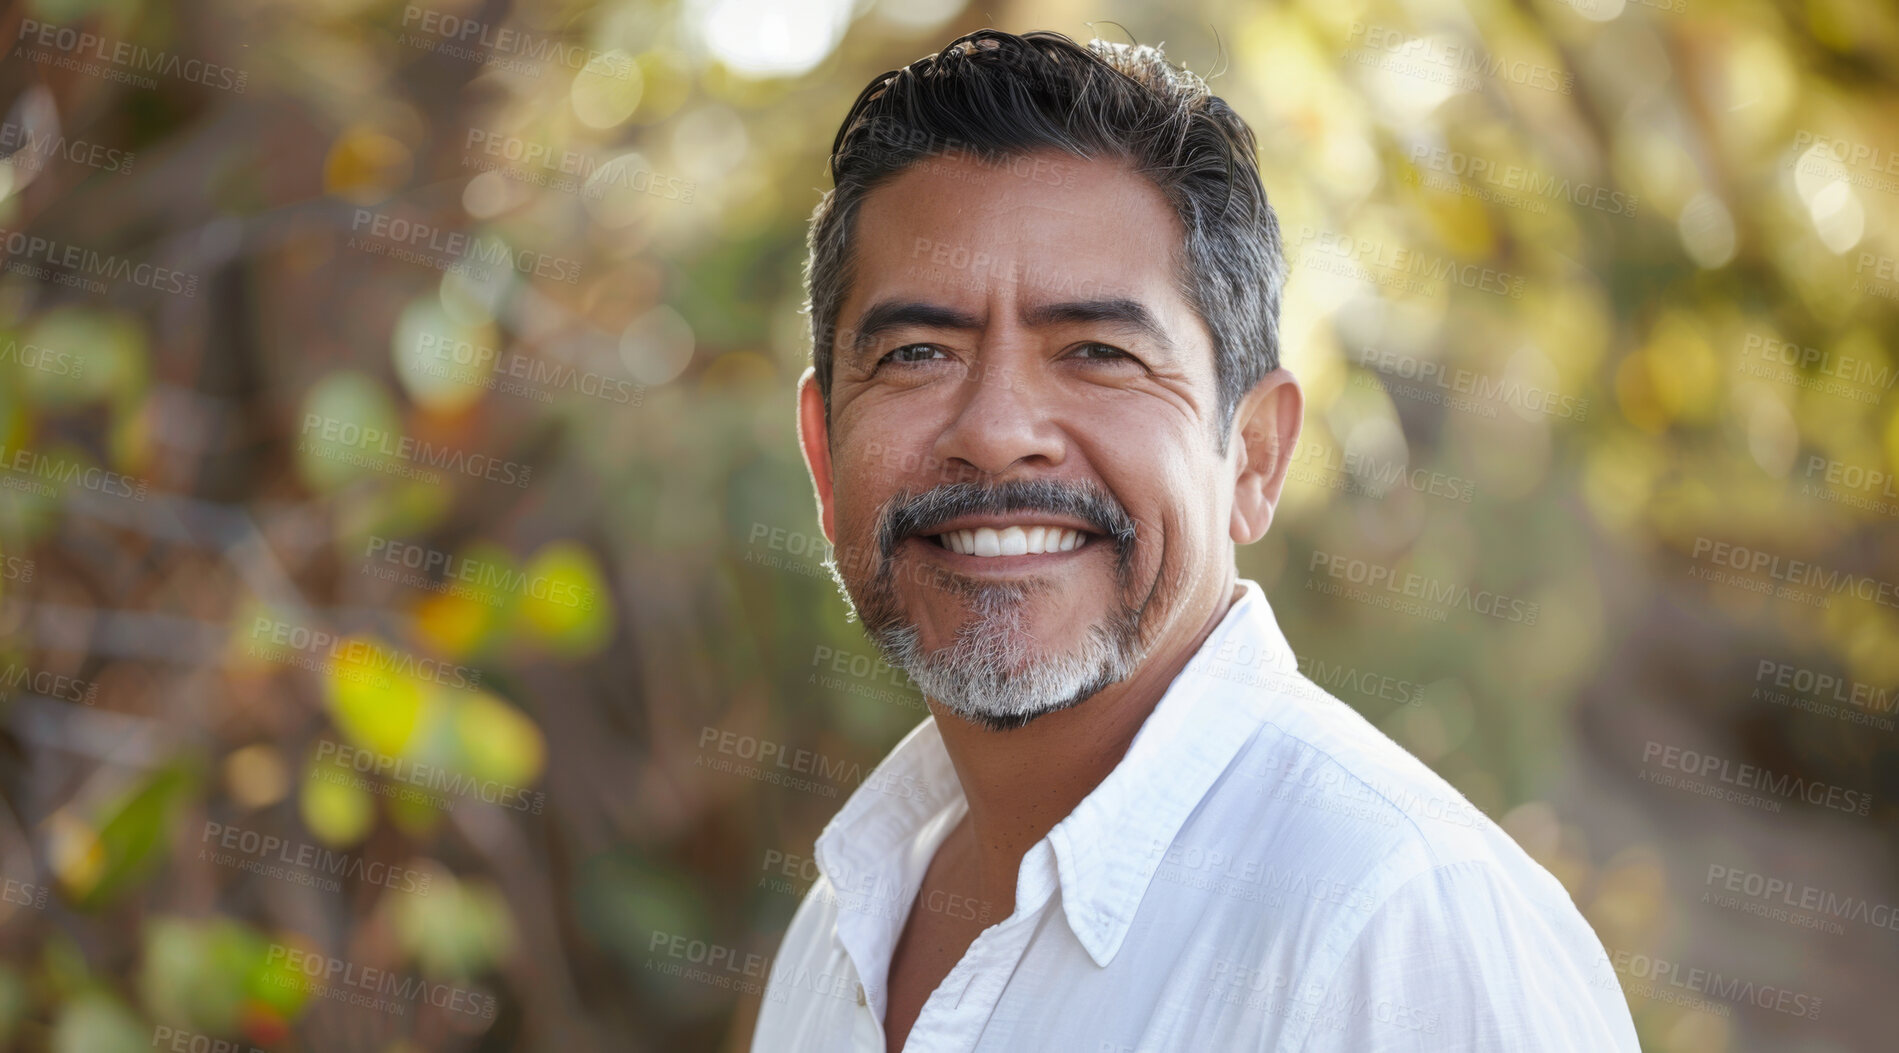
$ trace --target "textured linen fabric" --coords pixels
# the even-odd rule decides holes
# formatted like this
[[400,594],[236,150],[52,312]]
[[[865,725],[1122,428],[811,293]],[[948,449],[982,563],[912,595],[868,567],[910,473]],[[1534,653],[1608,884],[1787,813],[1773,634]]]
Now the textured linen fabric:
[[[1343,703],[1302,675],[1259,585],[1242,579],[1243,593],[1141,727],[1122,763],[1021,861],[1014,913],[985,928],[925,1004],[903,1047],[912,1053],[967,1051],[1126,1053],[1157,1051],[1639,1050],[1630,1014],[1601,943],[1558,882],[1457,791]],[[967,806],[932,716],[911,732],[866,779],[819,836],[813,855],[820,875],[795,914],[772,965],[753,1041],[753,1051],[882,1051],[887,967],[928,863]],[[939,899],[925,907],[972,915],[975,905]]]

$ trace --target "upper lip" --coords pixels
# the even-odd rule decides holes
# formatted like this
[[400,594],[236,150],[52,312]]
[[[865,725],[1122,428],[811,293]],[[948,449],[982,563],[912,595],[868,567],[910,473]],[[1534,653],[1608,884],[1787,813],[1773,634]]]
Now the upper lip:
[[957,517],[918,532],[918,536],[934,536],[958,530],[972,530],[982,528],[1001,529],[1012,526],[1026,527],[1037,526],[1051,526],[1074,530],[1086,534],[1100,536],[1102,532],[1099,526],[1077,518],[1036,512],[1032,510],[998,515],[972,515]]

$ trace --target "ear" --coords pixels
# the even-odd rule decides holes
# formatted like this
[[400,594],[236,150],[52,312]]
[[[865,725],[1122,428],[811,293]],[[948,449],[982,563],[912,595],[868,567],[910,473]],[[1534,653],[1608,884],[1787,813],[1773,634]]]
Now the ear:
[[814,368],[808,366],[798,382],[798,437],[804,459],[816,493],[822,531],[828,542],[835,544],[832,460],[823,396],[818,386]]
[[1229,443],[1231,454],[1238,460],[1229,536],[1238,545],[1250,544],[1266,534],[1283,487],[1303,421],[1303,393],[1292,373],[1282,367],[1266,375],[1243,399],[1235,413],[1235,432]]

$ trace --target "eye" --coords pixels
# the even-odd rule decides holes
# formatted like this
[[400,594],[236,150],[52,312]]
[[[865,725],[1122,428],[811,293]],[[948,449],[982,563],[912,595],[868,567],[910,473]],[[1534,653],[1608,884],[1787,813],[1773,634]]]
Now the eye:
[[902,364],[912,364],[930,360],[932,356],[946,357],[936,345],[926,344],[912,344],[898,347],[886,354],[878,363],[892,362]]
[[1095,342],[1088,342],[1078,345],[1072,353],[1075,357],[1104,361],[1119,359],[1127,359],[1132,360],[1133,356],[1118,348],[1106,344]]

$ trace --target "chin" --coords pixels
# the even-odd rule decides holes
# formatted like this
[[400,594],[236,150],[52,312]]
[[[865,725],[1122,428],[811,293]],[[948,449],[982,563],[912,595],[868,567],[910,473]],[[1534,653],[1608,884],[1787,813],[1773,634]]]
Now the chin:
[[1098,625],[1091,628],[1080,645],[1068,651],[1052,653],[1038,646],[1035,638],[1015,624],[995,624],[997,619],[980,617],[962,627],[953,643],[937,649],[925,649],[914,623],[873,632],[873,639],[891,664],[905,670],[927,697],[976,725],[995,731],[1018,728],[1043,715],[1079,705],[1105,688],[1129,676],[1142,657],[1128,635]]

